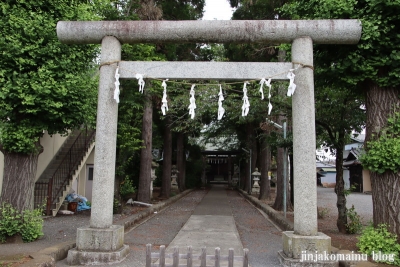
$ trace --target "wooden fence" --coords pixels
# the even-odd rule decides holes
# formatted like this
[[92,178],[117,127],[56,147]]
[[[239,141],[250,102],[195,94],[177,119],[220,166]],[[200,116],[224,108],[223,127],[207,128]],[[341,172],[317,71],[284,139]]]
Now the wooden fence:
[[[234,256],[234,251],[231,247],[229,250],[228,256],[221,256],[219,247],[215,248],[215,255],[206,255],[206,247],[202,248],[201,254],[193,254],[191,245],[187,249],[187,254],[179,254],[179,248],[175,247],[173,253],[167,254],[165,252],[165,245],[160,246],[160,252],[151,252],[152,247],[151,244],[146,244],[146,267],[219,267],[223,266],[234,267],[234,262],[243,263],[239,266],[248,267],[248,249],[244,249],[243,252],[244,252],[243,256]],[[172,259],[172,264],[166,264],[166,259]],[[187,264],[181,264],[178,262],[182,259],[185,260]],[[159,260],[158,263],[152,263],[153,260]],[[206,263],[212,261],[211,265]],[[221,261],[223,262],[221,265]]]

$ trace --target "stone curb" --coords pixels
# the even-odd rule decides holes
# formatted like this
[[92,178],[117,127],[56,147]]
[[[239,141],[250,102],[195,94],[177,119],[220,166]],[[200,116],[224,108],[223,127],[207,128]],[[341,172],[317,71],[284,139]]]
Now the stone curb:
[[147,209],[131,216],[118,222],[117,225],[123,225],[125,231],[129,230],[136,223],[144,218],[148,217],[159,211],[167,206],[168,206],[185,196],[194,190],[195,189],[188,189],[181,193],[162,202],[155,204]]
[[244,198],[248,200],[255,206],[260,209],[268,215],[272,221],[278,225],[279,227],[285,231],[293,231],[294,227],[293,223],[292,222],[288,220],[278,212],[272,208],[268,205],[261,202],[255,197],[250,195],[242,189],[238,189],[240,193]]
[[[56,266],[56,262],[62,260],[66,258],[68,254],[68,250],[75,248],[77,242],[73,241],[68,241],[44,249],[30,255],[30,257],[33,259],[29,261],[20,265],[20,267],[52,267]],[[118,222],[117,225],[123,225],[125,232],[135,225],[134,224],[143,219],[150,216],[156,212],[170,205],[178,200],[183,197],[187,195],[195,189],[188,189],[183,192],[160,203],[158,203],[143,211],[133,215],[123,220]]]

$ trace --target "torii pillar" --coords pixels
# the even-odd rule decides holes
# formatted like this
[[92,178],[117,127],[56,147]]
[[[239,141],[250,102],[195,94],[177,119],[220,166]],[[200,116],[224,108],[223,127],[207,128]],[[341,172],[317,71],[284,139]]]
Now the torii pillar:
[[[317,199],[315,153],[316,146],[313,68],[313,44],[356,44],[361,36],[361,23],[357,20],[322,20],[294,21],[276,20],[272,21],[108,21],[86,22],[59,22],[57,26],[57,35],[61,42],[71,44],[102,44],[98,107],[93,189],[93,204],[91,214],[90,227],[77,229],[77,248],[69,251],[67,260],[70,265],[111,263],[123,260],[128,252],[128,248],[124,243],[124,227],[112,225],[112,212],[115,169],[115,159],[117,120],[117,105],[113,98],[115,69],[119,66],[121,79],[134,79],[136,71],[142,73],[146,77],[168,79],[217,80],[242,80],[266,78],[300,66],[295,72],[295,83],[297,87],[292,99],[293,111],[293,135],[294,171],[296,176],[294,187],[295,204],[294,209],[294,231],[283,232],[283,250],[278,253],[283,266],[310,266],[317,263],[303,262],[301,256],[305,253],[331,253],[331,244],[330,237],[317,231]],[[121,43],[169,43],[191,42],[228,43],[292,43],[292,63],[181,62],[119,62],[121,58]],[[285,80],[286,73],[272,77],[276,80]]]

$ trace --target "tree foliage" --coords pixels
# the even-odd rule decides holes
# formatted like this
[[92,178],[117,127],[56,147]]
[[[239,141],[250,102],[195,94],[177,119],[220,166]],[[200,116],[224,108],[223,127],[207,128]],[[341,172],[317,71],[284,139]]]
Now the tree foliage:
[[96,97],[96,80],[93,65],[97,52],[96,46],[73,46],[62,44],[58,41],[55,30],[57,21],[62,20],[95,20],[100,18],[96,14],[96,5],[89,4],[85,1],[15,1],[7,0],[0,3],[0,46],[2,50],[0,60],[0,114],[0,140],[2,149],[10,152],[23,153],[27,154],[40,151],[36,145],[44,130],[50,134],[65,133],[70,129],[94,122]]
[[359,19],[362,23],[362,34],[360,42],[356,45],[327,45],[315,46],[317,64],[321,67],[325,75],[332,77],[336,77],[337,82],[344,82],[345,85],[356,85],[363,89],[364,82],[370,80],[374,82],[381,87],[387,87],[398,86],[400,77],[399,71],[400,69],[400,52],[398,48],[400,44],[399,32],[400,28],[398,15],[400,8],[400,1],[370,0],[296,0],[287,4],[280,10],[283,17],[294,19]]
[[368,151],[369,152],[362,155],[361,159],[363,166],[371,171],[376,172],[382,174],[387,171],[398,172],[400,169],[400,114],[397,110],[388,120],[387,127],[382,130],[380,136],[373,136],[373,139],[367,143]]

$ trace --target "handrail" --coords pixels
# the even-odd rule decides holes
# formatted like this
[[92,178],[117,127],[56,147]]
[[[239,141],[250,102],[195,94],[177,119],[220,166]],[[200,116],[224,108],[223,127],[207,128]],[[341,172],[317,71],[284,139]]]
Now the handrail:
[[67,153],[64,157],[54,173],[47,183],[40,182],[41,185],[47,184],[47,189],[46,214],[49,215],[51,214],[51,208],[53,204],[57,202],[57,198],[61,196],[64,187],[67,183],[73,174],[74,170],[75,170],[90,146],[90,145],[94,140],[95,134],[95,130],[90,130],[86,129],[80,132],[71,146]]
[[[83,139],[81,139],[82,131],[78,136],[72,145],[70,149],[67,154],[62,161],[56,171],[52,177],[49,182],[51,182],[54,187],[54,181],[58,181],[55,179],[63,179],[61,184],[57,182],[56,186],[55,191],[53,191],[51,204],[53,204],[56,202],[57,198],[70,177],[72,176],[73,172],[76,168],[77,164],[83,159],[78,155],[83,155],[87,151],[89,142],[94,136],[95,131],[92,131],[89,137],[84,139],[84,143],[82,148],[80,141]],[[69,162],[65,165],[66,169],[63,168],[68,156]],[[58,174],[58,170],[62,170],[61,176],[57,176]],[[85,137],[87,137],[88,130],[86,128],[85,133]]]

